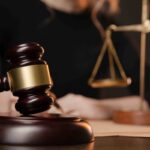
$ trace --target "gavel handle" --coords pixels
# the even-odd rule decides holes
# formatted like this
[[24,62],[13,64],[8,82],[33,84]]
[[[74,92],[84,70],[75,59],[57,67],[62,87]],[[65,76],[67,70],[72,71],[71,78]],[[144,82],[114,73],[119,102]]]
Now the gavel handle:
[[58,109],[62,114],[64,114],[64,110],[62,108],[59,104],[58,102],[57,104],[57,100],[55,99],[57,99],[56,95],[52,92],[51,91],[47,91],[48,96],[52,99],[54,107]]
[[7,77],[0,77],[0,92],[5,91],[11,90],[10,89]]

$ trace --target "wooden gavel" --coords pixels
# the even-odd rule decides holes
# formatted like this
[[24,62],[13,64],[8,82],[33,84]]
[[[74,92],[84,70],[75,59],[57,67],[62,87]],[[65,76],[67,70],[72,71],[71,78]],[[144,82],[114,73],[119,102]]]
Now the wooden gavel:
[[39,44],[35,43],[26,43],[28,44],[23,44],[16,46],[11,49],[9,49],[6,55],[6,60],[8,63],[8,67],[7,76],[5,77],[1,77],[0,80],[0,91],[11,90],[14,96],[20,97],[19,98],[15,106],[17,111],[24,115],[30,115],[28,114],[38,113],[46,110],[49,109],[53,101],[52,97],[48,92],[51,88],[53,84],[49,71],[49,69],[47,63],[42,59],[43,53],[44,55],[44,50]]
[[75,144],[79,144],[88,143],[94,141],[93,133],[90,125],[85,121],[79,117],[64,115],[66,114],[50,114],[46,113],[42,116],[34,116],[29,114],[38,113],[44,111],[50,108],[54,101],[53,97],[53,93],[49,91],[53,84],[50,75],[47,63],[42,59],[43,54],[44,50],[39,44],[35,43],[22,44],[9,49],[6,55],[6,60],[8,63],[8,69],[6,77],[1,78],[0,83],[0,91],[11,90],[15,96],[18,96],[19,98],[15,106],[18,111],[24,115],[22,116],[0,116],[0,127],[1,131],[0,138],[0,144],[21,145],[58,145]]

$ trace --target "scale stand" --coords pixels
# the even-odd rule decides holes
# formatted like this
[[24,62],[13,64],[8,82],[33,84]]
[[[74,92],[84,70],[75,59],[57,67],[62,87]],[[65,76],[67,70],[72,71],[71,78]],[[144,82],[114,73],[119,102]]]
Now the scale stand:
[[[120,86],[125,85],[125,86],[131,83],[131,80],[127,78],[118,58],[117,58],[116,51],[113,45],[112,41],[110,37],[112,31],[117,32],[139,32],[141,33],[141,37],[140,64],[140,90],[141,104],[139,110],[135,111],[126,111],[122,110],[114,112],[113,118],[116,123],[131,124],[146,125],[150,125],[150,110],[148,111],[144,111],[143,108],[143,104],[145,100],[144,98],[145,84],[145,63],[146,57],[145,59],[146,47],[146,36],[150,31],[150,22],[148,14],[148,5],[148,0],[142,0],[142,22],[141,24],[133,25],[121,26],[111,25],[106,32],[105,42],[98,58],[95,66],[88,83],[93,87],[95,88],[108,87]],[[111,78],[106,80],[99,80],[95,81],[94,79],[96,75],[102,61],[106,46],[108,46],[109,54],[111,53],[112,57],[109,57],[110,70]],[[112,58],[115,60],[118,67],[123,80],[121,81],[124,81],[120,83],[115,77],[115,72],[114,70]],[[99,29],[96,17],[94,17],[93,21],[95,25],[101,34],[102,27],[101,29],[101,25],[99,22]],[[107,33],[111,32],[110,33],[110,34]]]

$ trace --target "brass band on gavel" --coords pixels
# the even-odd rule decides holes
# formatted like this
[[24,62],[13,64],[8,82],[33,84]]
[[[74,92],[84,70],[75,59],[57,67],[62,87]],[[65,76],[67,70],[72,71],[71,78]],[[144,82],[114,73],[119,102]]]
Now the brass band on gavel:
[[39,64],[41,65],[34,65],[26,66],[18,68],[13,69],[8,72],[7,74],[10,86],[12,91],[17,91],[23,89],[34,87],[42,85],[48,85],[52,86],[52,79],[51,79],[49,70],[48,65],[44,64]]

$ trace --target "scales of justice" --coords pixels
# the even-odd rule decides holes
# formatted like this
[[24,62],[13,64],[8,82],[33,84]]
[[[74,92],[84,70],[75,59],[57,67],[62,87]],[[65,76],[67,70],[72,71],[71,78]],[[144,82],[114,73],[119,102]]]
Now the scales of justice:
[[[145,85],[145,65],[146,41],[146,37],[147,35],[150,31],[150,25],[148,4],[148,0],[142,0],[142,22],[141,24],[131,25],[120,26],[112,25],[109,26],[105,33],[104,32],[101,25],[98,20],[96,16],[101,6],[100,4],[96,7],[92,17],[95,25],[100,32],[100,33],[104,33],[104,43],[100,52],[93,70],[88,82],[90,86],[94,88],[109,87],[118,87],[127,86],[131,83],[131,79],[127,77],[116,52],[115,46],[113,44],[111,37],[112,32],[139,32],[141,33],[140,52],[140,89],[141,105],[138,111],[125,111],[121,110],[114,113],[114,117],[113,118],[115,122],[120,123],[129,124],[150,125],[150,110],[148,111],[144,111],[143,108],[144,97]],[[109,68],[110,74],[110,78],[99,79],[95,79],[97,74],[100,69],[104,56],[104,55],[107,51],[108,53]],[[115,64],[120,73],[120,77],[118,77],[115,68]]]

